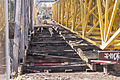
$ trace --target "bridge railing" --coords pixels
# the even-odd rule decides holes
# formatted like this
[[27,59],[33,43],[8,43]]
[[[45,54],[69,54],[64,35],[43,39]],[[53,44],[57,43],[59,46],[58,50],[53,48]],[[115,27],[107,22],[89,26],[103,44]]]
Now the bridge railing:
[[120,43],[119,45],[120,39],[120,5],[120,1],[118,0],[59,0],[53,4],[53,18],[56,22],[60,24],[64,27],[75,33],[79,35],[84,39],[85,39],[90,42],[102,49],[120,49]]

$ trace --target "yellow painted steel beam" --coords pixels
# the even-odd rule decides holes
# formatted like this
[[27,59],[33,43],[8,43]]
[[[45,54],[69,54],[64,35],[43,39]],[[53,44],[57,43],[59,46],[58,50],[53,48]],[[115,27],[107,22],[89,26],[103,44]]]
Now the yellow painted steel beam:
[[[88,41],[102,49],[119,49],[118,42],[120,38],[119,39],[120,31],[119,32],[120,24],[120,7],[118,7],[118,5],[120,2],[119,0],[60,0],[53,4],[53,18],[57,23],[58,21],[60,25],[69,30],[77,34],[84,39]],[[58,8],[59,9],[58,11],[56,7],[58,5],[59,5]],[[95,41],[98,40],[100,41]],[[60,10],[61,9],[61,12]]]
[[87,25],[86,21],[87,23],[86,19],[87,21],[87,0],[85,0],[84,7],[84,23],[82,27],[83,27],[82,34],[83,37],[85,37],[86,29]]
[[[94,29],[97,29],[95,28],[99,25],[99,21],[97,22],[96,22],[92,28],[87,32],[87,35],[90,35]],[[108,10],[109,13],[112,8],[111,6]],[[106,15],[103,15],[103,19],[105,16]],[[98,17],[98,19],[99,19],[99,18]],[[107,27],[108,27],[108,26],[107,25]],[[104,36],[104,38],[105,38],[105,37]]]
[[65,4],[65,0],[60,0],[62,1],[61,6],[62,4],[61,13],[61,24],[65,23],[64,22],[64,20],[65,10],[64,12]]
[[[89,2],[88,11],[86,11],[87,4],[87,0],[85,2],[85,10],[84,15],[85,19],[85,23],[83,31],[83,37],[85,37],[87,31],[86,30],[87,27],[90,14],[91,4],[92,4],[92,0],[89,0]],[[86,15],[87,15],[87,16],[86,17]]]
[[66,26],[68,27],[69,14],[69,0],[66,0],[66,4],[65,2],[66,6]]
[[111,18],[110,23],[108,28],[106,38],[106,40],[107,42],[110,37],[110,34],[112,29],[115,18],[115,16],[116,14],[119,1],[120,0],[116,0],[115,3],[114,7]]
[[106,4],[105,11],[105,27],[104,31],[105,35],[104,33],[104,38],[106,41],[106,37],[108,28],[108,12],[109,4],[109,0],[106,0]]
[[75,4],[76,0],[71,0],[71,5],[72,11],[71,9],[72,15],[72,25],[71,29],[74,30],[75,26],[76,16]]
[[58,21],[60,24],[61,18],[61,0],[60,0],[58,6]]
[[101,0],[97,0],[98,10],[99,16],[99,20],[100,26],[101,36],[102,44],[104,44],[104,31],[103,33],[104,27],[103,18],[102,13],[103,15],[102,10]]
[[56,5],[56,20],[58,23],[59,12],[58,13],[59,9],[58,8],[59,0]]
[[37,11],[35,6],[33,6],[33,19],[35,25],[36,23],[36,19]]
[[120,27],[113,35],[107,42],[108,43],[106,43],[100,47],[103,49],[104,49],[110,46],[115,39],[120,35]]

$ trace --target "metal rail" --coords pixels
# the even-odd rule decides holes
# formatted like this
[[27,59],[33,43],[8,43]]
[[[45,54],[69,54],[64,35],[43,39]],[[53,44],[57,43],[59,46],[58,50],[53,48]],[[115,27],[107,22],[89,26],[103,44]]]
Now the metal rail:
[[65,28],[73,32],[74,33],[78,34],[80,36],[84,39],[90,42],[95,45],[104,50],[107,49],[120,49],[120,43],[119,45],[120,39],[119,35],[120,33],[120,9],[119,4],[120,6],[120,1],[118,0],[60,0],[53,4],[53,20],[60,24],[61,25]]

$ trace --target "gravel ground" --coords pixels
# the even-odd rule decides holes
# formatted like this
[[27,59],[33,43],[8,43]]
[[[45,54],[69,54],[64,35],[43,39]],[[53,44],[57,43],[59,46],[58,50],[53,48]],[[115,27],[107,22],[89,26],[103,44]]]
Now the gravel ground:
[[105,74],[101,72],[80,72],[78,73],[34,73],[22,75],[22,79],[20,80],[120,80],[120,75],[119,77],[111,75]]

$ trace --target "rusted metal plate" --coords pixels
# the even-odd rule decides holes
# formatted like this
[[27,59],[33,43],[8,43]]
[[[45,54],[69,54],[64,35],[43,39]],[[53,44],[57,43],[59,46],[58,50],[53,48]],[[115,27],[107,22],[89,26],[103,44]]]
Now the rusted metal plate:
[[99,55],[98,59],[99,57],[99,60],[103,60],[116,61],[120,61],[120,51],[98,51]]

